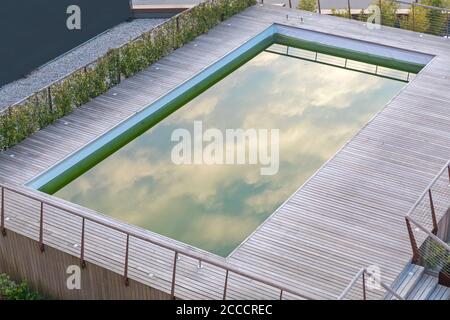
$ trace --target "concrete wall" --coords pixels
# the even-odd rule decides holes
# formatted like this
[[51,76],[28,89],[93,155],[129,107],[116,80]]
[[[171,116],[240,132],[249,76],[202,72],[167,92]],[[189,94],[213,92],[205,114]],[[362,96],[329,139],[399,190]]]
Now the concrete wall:
[[[110,28],[128,19],[131,14],[128,0],[24,0],[20,1],[14,0],[0,0],[0,86],[22,77],[41,65]],[[69,30],[66,25],[67,19],[70,15],[66,12],[69,5],[78,5],[81,10],[81,30]]]
[[0,235],[0,273],[5,273],[11,276],[16,281],[26,280],[32,288],[51,298],[58,299],[170,299],[170,295],[137,282],[130,279],[128,288],[125,284],[121,275],[89,263],[85,269],[81,269],[81,290],[68,290],[67,285],[67,267],[73,265],[79,265],[79,259],[75,257],[50,247],[46,246],[43,254],[39,249],[38,242],[8,230],[6,238]]

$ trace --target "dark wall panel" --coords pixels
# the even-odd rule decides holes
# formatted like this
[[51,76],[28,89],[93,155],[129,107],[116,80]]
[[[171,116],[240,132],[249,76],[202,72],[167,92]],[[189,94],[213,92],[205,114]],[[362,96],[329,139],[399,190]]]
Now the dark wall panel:
[[[22,77],[37,67],[56,57],[115,25],[127,20],[130,16],[129,0],[4,0],[0,0],[0,86],[6,83]],[[81,10],[81,30],[69,30],[65,24],[69,16],[66,12],[69,5],[78,5]]]

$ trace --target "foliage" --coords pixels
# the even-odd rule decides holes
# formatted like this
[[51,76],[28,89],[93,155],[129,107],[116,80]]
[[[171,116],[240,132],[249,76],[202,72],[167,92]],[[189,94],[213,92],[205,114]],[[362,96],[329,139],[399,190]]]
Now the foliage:
[[26,282],[24,281],[19,284],[17,284],[13,281],[5,274],[0,274],[0,299],[9,300],[40,300],[44,298],[37,293],[31,290],[28,286]]
[[381,23],[382,25],[394,27],[397,23],[397,10],[398,10],[400,6],[397,2],[390,0],[374,0],[372,4],[380,6],[381,16]]
[[301,10],[309,11],[313,12],[317,11],[317,0],[300,0],[297,8]]
[[137,39],[120,48],[111,50],[104,56],[87,68],[75,72],[56,84],[51,85],[50,92],[46,89],[37,93],[18,105],[9,108],[7,112],[0,114],[0,150],[8,148],[19,142],[45,126],[68,114],[73,110],[105,92],[120,81],[144,69],[159,59],[200,35],[206,32],[222,21],[256,3],[256,0],[212,0],[200,4],[167,21],[163,24]]
[[334,8],[332,8],[331,11],[331,15],[334,16],[345,18],[349,18],[349,14],[348,9],[342,10],[338,10]]
[[424,252],[422,258],[422,264],[426,267],[432,269],[441,268],[446,265],[450,263],[450,254],[445,247],[440,244],[436,241],[428,238],[423,245],[422,250]]

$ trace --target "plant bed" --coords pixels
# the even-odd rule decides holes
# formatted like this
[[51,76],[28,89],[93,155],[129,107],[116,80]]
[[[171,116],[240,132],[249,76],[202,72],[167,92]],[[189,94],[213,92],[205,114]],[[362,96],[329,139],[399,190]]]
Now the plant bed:
[[38,293],[30,289],[27,283],[23,281],[19,284],[11,280],[8,276],[4,274],[0,274],[0,300],[40,300],[44,298]]

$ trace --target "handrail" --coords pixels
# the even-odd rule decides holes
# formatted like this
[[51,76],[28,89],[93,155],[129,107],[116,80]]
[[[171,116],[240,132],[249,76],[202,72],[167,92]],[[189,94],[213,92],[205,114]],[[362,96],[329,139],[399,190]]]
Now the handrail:
[[39,244],[42,252],[44,251],[43,234],[44,205],[48,206],[61,210],[78,217],[82,218],[81,242],[80,251],[80,262],[83,267],[85,265],[84,252],[85,221],[90,221],[124,234],[127,240],[126,245],[124,267],[124,279],[125,285],[128,285],[128,262],[129,240],[132,237],[155,245],[173,252],[175,254],[171,285],[171,297],[175,299],[176,270],[178,255],[186,256],[199,261],[199,264],[204,263],[214,266],[226,271],[226,275],[223,294],[223,299],[226,299],[229,274],[233,273],[248,279],[271,287],[280,291],[280,301],[284,293],[288,293],[303,299],[312,300],[316,299],[296,291],[274,282],[249,273],[232,266],[230,264],[212,260],[205,255],[193,252],[189,252],[185,249],[150,237],[125,228],[119,227],[106,220],[101,220],[97,217],[91,216],[80,210],[68,207],[55,201],[52,196],[47,195],[43,196],[38,191],[16,186],[8,186],[4,184],[0,184],[1,195],[0,228],[2,234],[6,237],[5,218],[5,190],[15,193],[40,203]]
[[[367,297],[366,292],[366,279],[365,275],[372,276],[373,274],[369,272],[366,268],[362,267],[356,274],[347,286],[343,291],[338,297],[337,300],[342,300],[347,296],[350,291],[355,285],[359,279],[361,277],[362,277],[363,283],[363,298],[365,301]],[[402,297],[394,291],[391,287],[387,285],[382,281],[380,281],[380,285],[399,300],[404,300],[404,298]]]
[[414,219],[409,216],[404,217],[409,221],[411,222],[424,232],[435,241],[439,243],[442,246],[450,253],[450,247],[449,245],[434,234],[428,230],[421,224]]
[[408,212],[406,216],[410,216],[413,211],[417,208],[420,203],[425,197],[429,191],[434,185],[443,173],[445,170],[449,170],[449,179],[450,177],[450,159],[440,170],[433,179],[428,185],[425,189],[421,195]]

